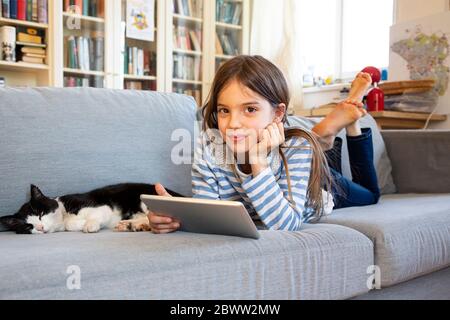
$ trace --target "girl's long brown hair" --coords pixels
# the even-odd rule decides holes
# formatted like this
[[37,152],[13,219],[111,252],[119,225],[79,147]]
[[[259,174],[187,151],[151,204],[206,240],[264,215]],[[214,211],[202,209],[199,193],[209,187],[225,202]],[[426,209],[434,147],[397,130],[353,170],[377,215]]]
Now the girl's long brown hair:
[[[218,96],[223,89],[231,80],[236,80],[264,98],[275,108],[282,104],[288,106],[291,98],[286,80],[281,70],[268,60],[260,56],[251,56],[241,55],[229,60],[220,67],[214,79],[207,101],[203,107],[203,115],[204,119],[203,130],[214,129],[218,129],[217,110]],[[324,206],[322,194],[322,187],[326,186],[327,191],[331,191],[331,176],[325,154],[319,141],[315,133],[298,128],[285,129],[285,134],[286,142],[289,138],[296,137],[300,137],[305,139],[310,143],[312,151],[312,164],[307,193],[307,200],[306,205],[315,210],[315,218],[313,222],[319,221],[323,213]],[[302,147],[287,147],[283,145],[279,147],[281,156],[285,160],[283,149],[290,148],[304,148]],[[290,179],[286,161],[284,161],[287,175],[289,190],[290,188]],[[282,120],[284,124],[287,120],[287,110]],[[292,202],[292,197],[291,190],[289,191]]]

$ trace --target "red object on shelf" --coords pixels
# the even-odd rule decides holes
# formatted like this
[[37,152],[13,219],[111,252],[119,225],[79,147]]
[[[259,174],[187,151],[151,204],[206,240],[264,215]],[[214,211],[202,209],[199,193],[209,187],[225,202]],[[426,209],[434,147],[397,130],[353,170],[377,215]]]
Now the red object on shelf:
[[380,88],[376,87],[375,86],[368,94],[366,100],[367,105],[367,109],[369,112],[378,111],[384,111],[384,93]]
[[379,69],[375,67],[370,66],[365,68],[361,71],[367,73],[371,76],[372,80],[372,84],[379,83],[381,79],[381,73]]
[[362,72],[367,73],[371,76],[372,80],[372,84],[374,87],[368,93],[366,99],[367,110],[370,112],[379,111],[384,111],[384,98],[385,96],[383,90],[377,86],[381,79],[381,73],[379,69],[375,67],[370,66],[363,69]]

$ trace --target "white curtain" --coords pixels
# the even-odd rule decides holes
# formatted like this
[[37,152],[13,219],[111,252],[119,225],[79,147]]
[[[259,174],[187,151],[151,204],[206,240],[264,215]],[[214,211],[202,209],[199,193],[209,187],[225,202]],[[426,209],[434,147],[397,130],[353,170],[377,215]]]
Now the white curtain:
[[298,0],[252,0],[252,14],[250,42],[250,54],[255,55],[260,55],[268,59],[278,66],[283,72],[288,82],[292,97],[289,109],[290,114],[303,107],[303,101],[301,64],[299,52],[299,23],[296,17],[297,6],[299,5]]

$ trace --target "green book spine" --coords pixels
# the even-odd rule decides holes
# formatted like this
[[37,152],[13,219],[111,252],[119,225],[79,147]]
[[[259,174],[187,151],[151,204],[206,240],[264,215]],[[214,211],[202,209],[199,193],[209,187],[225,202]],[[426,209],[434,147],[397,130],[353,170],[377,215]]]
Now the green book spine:
[[125,47],[124,58],[124,74],[128,74],[128,63],[129,65],[128,58],[129,60],[128,55],[128,46]]
[[82,14],[85,16],[88,16],[89,14],[89,0],[83,0],[83,10]]
[[27,0],[27,21],[32,21],[33,7],[33,1],[31,0]]

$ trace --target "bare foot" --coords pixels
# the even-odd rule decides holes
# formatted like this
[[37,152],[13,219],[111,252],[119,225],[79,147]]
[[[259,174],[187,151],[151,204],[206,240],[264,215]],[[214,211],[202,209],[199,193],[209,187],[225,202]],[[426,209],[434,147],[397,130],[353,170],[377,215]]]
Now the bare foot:
[[357,102],[362,102],[362,100],[367,90],[370,86],[372,83],[372,79],[370,75],[368,73],[360,72],[355,78],[353,82],[352,83],[350,91],[348,96],[348,100],[356,101]]
[[333,145],[335,137],[342,129],[347,128],[351,132],[356,132],[354,129],[356,125],[355,122],[366,115],[367,115],[367,111],[363,107],[362,100],[366,91],[370,86],[372,82],[371,76],[367,73],[360,72],[352,83],[348,99],[338,104],[332,112],[322,121],[312,129],[320,138],[319,138],[325,150],[329,150]]
[[328,138],[334,140],[334,137],[343,129],[351,125],[367,114],[366,110],[363,109],[361,104],[356,105],[352,103],[344,101],[338,104],[330,114],[328,114],[326,118],[314,127],[314,132],[324,139]]

